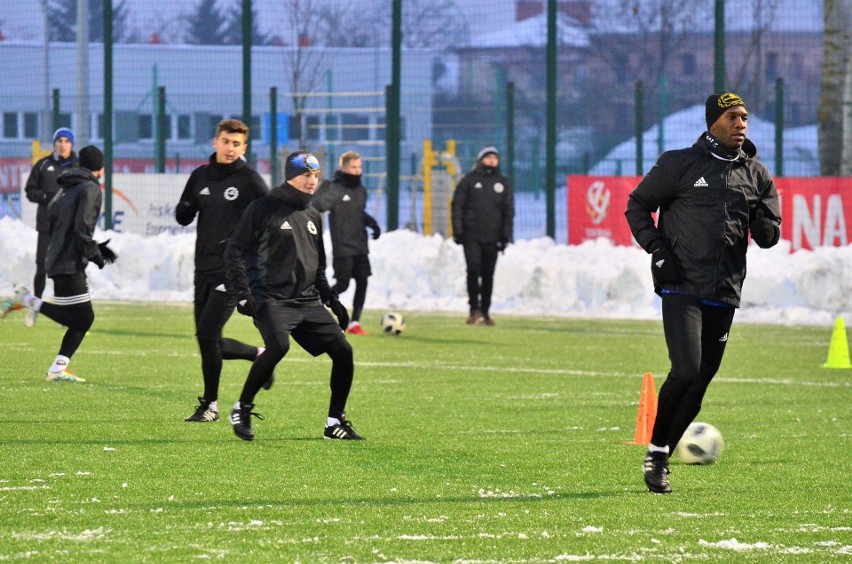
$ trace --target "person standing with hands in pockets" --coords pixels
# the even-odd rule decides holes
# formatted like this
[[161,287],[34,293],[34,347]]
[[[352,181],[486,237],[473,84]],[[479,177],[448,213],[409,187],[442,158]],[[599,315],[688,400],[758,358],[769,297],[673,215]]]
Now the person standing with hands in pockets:
[[514,203],[513,189],[508,179],[500,173],[499,154],[494,146],[485,146],[478,154],[474,168],[459,181],[452,199],[452,221],[454,242],[463,246],[467,272],[467,289],[469,300],[469,316],[465,322],[469,325],[480,325],[493,326],[494,322],[490,316],[491,301],[497,258],[513,239]]
[[[659,391],[657,416],[643,467],[645,484],[652,493],[671,493],[668,459],[687,428],[700,411],[707,388],[720,366],[746,274],[746,256],[750,236],[760,248],[773,247],[780,238],[781,213],[776,187],[766,167],[756,158],[756,146],[747,138],[748,114],[744,101],[732,92],[709,95],[705,104],[706,130],[690,148],[664,152],[629,197],[625,214],[635,240],[652,256],[651,268],[655,292],[662,297],[662,324],[672,368]],[[651,215],[658,209],[657,225]]]

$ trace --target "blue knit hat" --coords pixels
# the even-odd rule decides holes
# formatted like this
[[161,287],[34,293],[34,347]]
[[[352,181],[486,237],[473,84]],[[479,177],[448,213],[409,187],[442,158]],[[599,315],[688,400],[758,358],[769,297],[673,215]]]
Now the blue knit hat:
[[319,171],[320,167],[318,159],[313,154],[303,151],[297,151],[289,155],[285,162],[285,179],[289,180],[295,177],[310,171]]
[[75,141],[74,134],[69,128],[64,127],[60,127],[54,132],[53,137],[53,143],[55,144],[57,140],[61,137],[65,137],[69,139],[72,145],[73,145]]

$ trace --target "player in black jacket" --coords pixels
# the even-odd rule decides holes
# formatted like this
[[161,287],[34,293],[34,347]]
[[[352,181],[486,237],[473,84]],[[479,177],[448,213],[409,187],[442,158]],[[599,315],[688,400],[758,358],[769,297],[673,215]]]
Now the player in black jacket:
[[[269,195],[251,204],[231,238],[225,257],[229,279],[238,297],[238,311],[253,318],[265,342],[266,350],[252,365],[239,400],[229,416],[236,436],[248,441],[255,439],[250,417],[259,415],[252,412],[256,395],[276,365],[288,353],[290,336],[313,356],[328,354],[332,361],[330,383],[331,395],[324,434],[325,439],[363,440],[346,418],[344,412],[354,374],[353,352],[342,329],[348,325],[347,312],[326,280],[321,212],[309,205],[318,183],[319,163],[314,155],[302,151],[289,154],[285,166],[285,182],[271,191]],[[337,322],[322,304],[330,306],[337,317]]]
[[361,183],[362,173],[362,159],[356,151],[346,151],[339,158],[340,168],[334,174],[331,180],[320,184],[311,204],[322,212],[329,211],[329,224],[333,249],[333,266],[335,278],[335,284],[332,289],[339,295],[348,289],[350,279],[355,279],[355,290],[351,320],[347,333],[359,335],[368,335],[359,323],[365,301],[368,282],[371,271],[368,242],[366,227],[371,228],[373,240],[379,238],[381,230],[376,220],[366,212],[367,192]]
[[475,168],[460,180],[455,190],[452,201],[452,221],[454,242],[463,245],[467,269],[467,288],[469,299],[469,316],[466,323],[470,325],[495,325],[489,313],[498,253],[502,252],[512,240],[513,232],[514,206],[513,189],[508,179],[500,173],[498,150],[492,146],[486,146],[478,153]]
[[[42,314],[67,328],[56,357],[46,374],[46,380],[52,382],[85,382],[84,378],[77,376],[68,370],[71,358],[79,347],[95,318],[84,270],[90,261],[102,269],[106,263],[115,260],[115,255],[104,243],[98,244],[92,237],[100,214],[102,199],[99,181],[104,172],[104,158],[100,150],[93,146],[86,146],[79,153],[79,167],[65,169],[56,179],[60,190],[49,206],[49,230],[51,237],[48,244],[45,265],[47,275],[53,280],[55,303],[44,302],[25,288],[17,288],[13,303]],[[9,310],[8,301],[3,310]]]
[[[77,167],[77,156],[73,150],[74,138],[73,131],[64,127],[56,130],[53,136],[54,151],[49,155],[40,159],[34,164],[25,186],[25,193],[28,200],[37,204],[36,225],[38,236],[36,254],[36,270],[33,283],[34,296],[41,297],[45,288],[47,274],[45,264],[48,244],[50,239],[50,221],[48,215],[48,205],[56,195],[59,190],[57,178],[60,173],[68,169]],[[35,322],[37,315],[37,310],[30,310],[25,319],[25,326],[32,326]]]
[[[183,226],[188,225],[198,216],[195,252],[194,301],[194,313],[196,332],[201,358],[204,392],[194,413],[184,420],[190,422],[208,422],[219,420],[217,399],[223,359],[244,359],[252,362],[262,353],[262,349],[222,336],[223,327],[232,314],[236,303],[236,296],[228,289],[223,256],[229,238],[249,204],[267,193],[267,186],[258,173],[250,168],[244,158],[249,134],[249,128],[239,120],[228,119],[219,123],[213,145],[215,150],[208,163],[195,169],[189,178],[175,210],[176,221]],[[272,383],[271,379],[266,384],[268,388]]]
[[[707,129],[692,147],[663,153],[629,198],[625,214],[636,241],[651,255],[654,289],[662,297],[662,316],[671,369],[659,392],[658,408],[650,445],[644,461],[644,479],[649,490],[656,493],[670,493],[668,459],[688,426],[699,413],[706,390],[720,366],[745,277],[749,233],[757,245],[763,248],[773,247],[780,238],[780,207],[776,187],[765,166],[755,158],[757,148],[746,138],[748,114],[741,97],[729,92],[709,96],[705,109]],[[660,209],[656,226],[651,214]]]

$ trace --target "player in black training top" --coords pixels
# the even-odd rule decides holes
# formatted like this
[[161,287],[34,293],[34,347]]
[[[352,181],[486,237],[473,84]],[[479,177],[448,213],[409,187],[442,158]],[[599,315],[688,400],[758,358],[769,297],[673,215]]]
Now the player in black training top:
[[[239,120],[230,119],[219,122],[213,145],[215,153],[210,156],[209,163],[195,169],[188,180],[175,211],[176,222],[186,227],[198,216],[195,252],[194,299],[194,313],[197,339],[201,356],[204,392],[194,413],[184,420],[191,422],[209,422],[219,420],[217,398],[223,359],[243,359],[253,362],[264,350],[236,340],[222,337],[222,329],[234,310],[237,298],[229,289],[226,277],[223,256],[228,240],[248,205],[268,192],[266,184],[257,172],[248,167],[244,158],[250,129]],[[267,389],[272,383],[271,379],[265,383]]]
[[[231,238],[225,257],[229,279],[238,297],[238,311],[254,318],[267,349],[252,366],[239,399],[229,417],[236,436],[247,441],[255,439],[250,416],[260,416],[252,412],[255,396],[276,365],[288,353],[290,335],[312,356],[328,354],[332,361],[330,382],[331,396],[323,438],[335,440],[363,440],[346,418],[344,412],[354,374],[353,352],[342,329],[348,325],[348,314],[329,285],[325,275],[326,266],[321,212],[309,205],[318,183],[319,163],[314,155],[300,151],[288,156],[285,166],[285,182],[271,191],[269,195],[251,204]],[[328,305],[337,317],[337,322],[323,305]]]

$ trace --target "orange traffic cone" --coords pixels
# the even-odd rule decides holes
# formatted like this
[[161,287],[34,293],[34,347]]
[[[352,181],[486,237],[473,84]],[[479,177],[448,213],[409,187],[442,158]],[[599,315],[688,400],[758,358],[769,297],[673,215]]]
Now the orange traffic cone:
[[657,411],[657,394],[652,373],[646,372],[643,377],[643,381],[641,391],[636,425],[633,444],[647,445],[650,444]]
[[850,356],[844,319],[840,316],[836,320],[830,343],[827,361],[822,367],[829,368],[852,368],[852,363],[850,363]]

